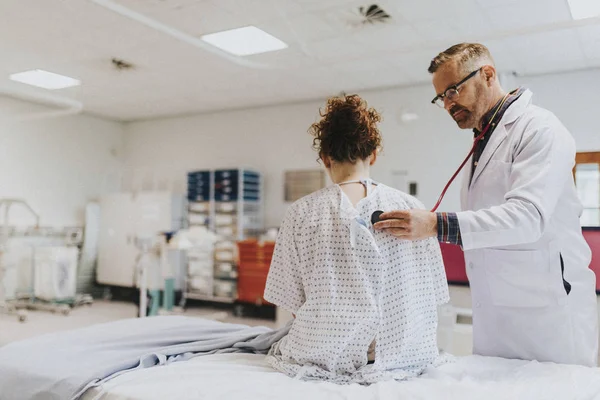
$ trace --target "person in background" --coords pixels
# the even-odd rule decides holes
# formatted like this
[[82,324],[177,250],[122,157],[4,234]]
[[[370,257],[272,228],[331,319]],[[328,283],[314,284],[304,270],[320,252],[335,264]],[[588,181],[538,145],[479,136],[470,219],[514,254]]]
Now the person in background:
[[333,184],[293,203],[289,208],[279,231],[264,294],[266,300],[291,312],[295,317],[288,335],[272,347],[267,359],[273,367],[289,376],[332,381],[338,383],[370,383],[385,379],[403,379],[418,375],[427,367],[442,361],[437,345],[437,306],[449,301],[447,282],[438,241],[432,238],[413,242],[398,242],[393,236],[374,230],[371,221],[372,213],[382,209],[408,209],[423,206],[415,198],[370,179],[370,167],[376,162],[382,139],[378,127],[380,115],[355,94],[343,97],[329,99],[321,120],[311,126],[310,131],[314,138],[313,144]]

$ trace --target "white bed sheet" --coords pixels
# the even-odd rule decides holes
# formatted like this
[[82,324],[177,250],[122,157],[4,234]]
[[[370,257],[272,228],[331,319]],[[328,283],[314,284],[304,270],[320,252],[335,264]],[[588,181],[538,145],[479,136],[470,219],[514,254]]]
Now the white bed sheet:
[[370,386],[350,385],[346,386],[320,382],[305,382],[292,379],[272,369],[265,361],[265,356],[250,354],[223,354],[198,357],[189,361],[127,373],[91,390],[84,396],[83,400],[162,400],[167,399],[256,400],[281,399],[289,400],[382,399],[428,399],[492,400],[521,399],[531,400],[542,399],[600,399],[600,369],[582,367],[474,356],[459,358],[456,363],[446,365],[428,372],[420,378],[403,382],[382,382]]

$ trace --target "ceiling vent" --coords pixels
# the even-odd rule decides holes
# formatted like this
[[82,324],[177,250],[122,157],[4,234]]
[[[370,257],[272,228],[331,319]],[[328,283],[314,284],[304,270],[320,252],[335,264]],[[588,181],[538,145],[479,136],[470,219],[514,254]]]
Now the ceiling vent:
[[364,25],[373,24],[384,23],[390,20],[391,16],[377,4],[371,4],[373,5],[359,7],[357,11],[357,18],[355,22],[356,25]]
[[367,6],[363,6],[349,10],[342,16],[340,16],[347,27],[353,30],[358,29],[366,28],[370,26],[382,25],[391,20],[391,16],[377,4],[372,4]]

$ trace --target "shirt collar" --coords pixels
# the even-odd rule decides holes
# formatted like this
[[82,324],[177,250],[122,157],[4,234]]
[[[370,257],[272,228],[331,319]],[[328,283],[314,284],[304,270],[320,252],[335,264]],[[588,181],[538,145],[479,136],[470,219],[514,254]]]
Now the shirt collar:
[[[498,111],[497,120],[498,121],[500,120],[505,112],[513,102],[517,100],[527,89],[523,87],[520,87],[512,91],[502,106],[502,108]],[[494,115],[496,109],[501,103],[503,99],[501,99],[485,114],[483,118],[483,122],[482,126],[486,126],[491,120]],[[476,127],[473,131],[475,136],[477,136],[481,133]]]

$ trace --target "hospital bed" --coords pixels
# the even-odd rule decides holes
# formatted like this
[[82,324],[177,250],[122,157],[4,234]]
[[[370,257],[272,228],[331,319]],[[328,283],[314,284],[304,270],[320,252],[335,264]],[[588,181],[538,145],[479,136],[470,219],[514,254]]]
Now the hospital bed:
[[[273,370],[266,361],[266,355],[243,351],[234,353],[206,354],[179,361],[146,365],[146,367],[97,368],[99,361],[106,367],[115,361],[115,352],[135,354],[135,347],[153,342],[161,346],[168,342],[175,352],[165,350],[164,354],[177,354],[187,352],[192,347],[206,350],[216,339],[237,336],[271,335],[272,329],[230,324],[196,318],[174,317],[153,317],[114,322],[64,333],[26,340],[0,349],[0,396],[1,400],[69,398],[54,394],[82,369],[94,367],[94,375],[101,370],[121,371],[87,389],[80,398],[86,400],[220,399],[234,400],[301,399],[327,400],[332,399],[479,399],[528,399],[600,399],[600,369],[577,366],[475,356],[458,357],[455,361],[426,371],[421,377],[401,382],[388,381],[369,386],[342,385],[320,382],[305,382],[291,378]],[[33,385],[44,389],[43,393],[36,391],[35,397],[28,391]],[[256,350],[268,348],[256,341],[249,348]],[[152,357],[141,357],[148,361],[161,351],[152,351]],[[138,354],[147,354],[145,347]],[[118,361],[123,367],[129,363]],[[189,340],[201,340],[193,343]]]
[[134,400],[191,399],[265,400],[272,399],[301,400],[364,399],[458,399],[462,400],[551,399],[600,399],[600,371],[582,367],[472,356],[461,358],[456,362],[428,372],[420,378],[404,382],[381,382],[372,386],[342,385],[319,382],[304,382],[290,378],[273,370],[265,361],[265,355],[247,354],[221,354],[197,358],[181,363],[130,372],[89,391],[82,399],[87,400]]

